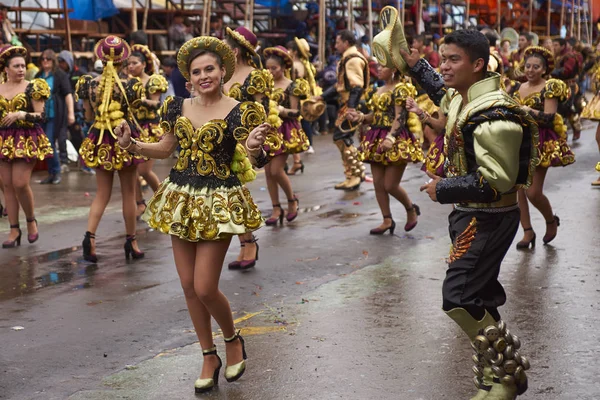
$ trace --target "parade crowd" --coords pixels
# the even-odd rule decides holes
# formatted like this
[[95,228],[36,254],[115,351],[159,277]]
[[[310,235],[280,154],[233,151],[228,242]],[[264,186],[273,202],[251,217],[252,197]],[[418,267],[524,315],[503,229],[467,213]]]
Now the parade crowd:
[[[171,236],[174,258],[188,308],[205,358],[195,389],[198,393],[212,390],[218,383],[222,364],[211,331],[211,317],[220,325],[226,346],[225,379],[231,383],[241,377],[246,367],[245,341],[234,326],[228,299],[218,288],[221,269],[233,236],[239,237],[239,255],[227,268],[240,271],[255,267],[260,255],[255,231],[264,226],[288,225],[302,216],[291,176],[305,171],[304,153],[313,153],[313,134],[330,134],[341,159],[339,190],[355,191],[367,180],[372,180],[383,222],[368,232],[374,236],[397,230],[390,199],[398,200],[407,211],[403,231],[413,231],[426,207],[415,204],[401,184],[407,165],[416,163],[430,178],[420,189],[436,202],[454,205],[449,218],[452,245],[443,290],[443,309],[466,333],[474,350],[476,399],[496,400],[513,399],[527,390],[528,359],[521,352],[521,340],[511,333],[499,311],[507,297],[498,279],[501,263],[521,225],[523,233],[515,248],[525,251],[536,246],[537,234],[531,221],[530,204],[541,213],[546,223],[542,240],[545,245],[556,239],[561,221],[544,192],[544,182],[551,167],[564,167],[576,162],[568,140],[569,125],[573,142],[581,137],[581,119],[600,120],[599,94],[586,101],[586,90],[595,90],[600,74],[600,50],[570,38],[548,37],[535,44],[533,34],[522,31],[516,44],[489,30],[459,30],[442,36],[406,35],[394,7],[382,9],[383,29],[373,38],[359,38],[350,30],[337,30],[329,59],[320,61],[311,55],[311,38],[293,37],[287,42],[260,45],[256,34],[244,27],[219,29],[219,35],[197,37],[177,19],[169,32],[178,54],[161,60],[148,48],[144,33],[135,31],[127,40],[110,34],[95,45],[93,68],[77,64],[71,51],[44,50],[36,65],[24,47],[7,43],[0,48],[0,169],[4,201],[0,209],[11,225],[3,249],[21,246],[20,209],[25,214],[28,243],[43,239],[43,227],[38,227],[30,180],[34,168],[43,164],[49,173],[39,184],[61,184],[61,175],[75,170],[95,176],[97,186],[82,244],[83,259],[100,264],[95,234],[112,194],[114,176],[119,176],[125,230],[124,257],[142,260],[144,254],[135,234],[140,217],[152,228]],[[245,184],[255,178],[257,168],[264,168],[272,210],[263,216]],[[172,158],[174,167],[162,183],[153,171],[154,160]],[[144,189],[154,192],[149,200],[144,199]],[[70,147],[79,157],[70,160]],[[600,151],[600,128],[596,135]]]

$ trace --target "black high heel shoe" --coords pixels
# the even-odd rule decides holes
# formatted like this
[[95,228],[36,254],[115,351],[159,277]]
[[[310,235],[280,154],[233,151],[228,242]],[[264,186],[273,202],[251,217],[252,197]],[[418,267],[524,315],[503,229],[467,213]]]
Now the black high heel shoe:
[[14,225],[10,225],[11,230],[12,229],[18,229],[19,234],[18,234],[17,238],[11,241],[12,240],[8,240],[4,242],[3,241],[2,248],[14,248],[18,246],[20,246],[21,242],[22,231],[21,231],[19,223]]
[[91,262],[95,262],[94,263],[98,261],[96,254],[91,252],[91,239],[95,239],[95,234],[92,233],[86,230],[84,239],[82,243],[83,253],[84,260]]
[[[35,242],[39,239],[39,231],[35,234],[28,234],[27,238],[29,243],[31,244]],[[34,218],[27,218],[26,220],[28,223],[35,222],[36,228],[38,225],[37,220]]]
[[137,239],[135,235],[127,235],[126,237],[126,241],[124,245],[125,256],[127,260],[129,260],[131,255],[131,258],[136,259],[140,259],[144,257],[144,253],[140,251],[136,251],[133,247],[132,242]]
[[[288,171],[286,171],[286,174],[289,175],[296,175],[297,171],[300,171],[303,175],[304,169],[304,165],[302,161],[298,162],[294,162],[293,164],[293,167]],[[299,165],[299,166],[297,169],[296,166]]]
[[293,200],[288,200],[288,205],[296,203],[297,204],[297,208],[296,212],[292,213],[287,213],[286,218],[287,222],[291,222],[296,219],[298,215],[299,205],[299,200],[295,195]]
[[[412,211],[414,210],[417,216],[420,216],[421,214],[420,207],[416,204],[413,203],[411,208],[405,210],[408,212]],[[418,222],[418,220],[410,224],[405,224],[404,230],[407,232],[411,231],[413,229],[417,226]]]
[[279,224],[283,226],[284,212],[284,211],[280,204],[273,204],[273,209],[278,208],[280,209],[280,215],[277,217],[273,217],[266,220],[265,223],[268,226],[276,226],[279,220]]
[[5,210],[3,205],[2,204],[1,202],[0,205],[0,217],[1,219],[4,215],[4,210]]
[[[549,243],[553,240],[554,240],[557,235],[557,233],[553,234],[554,235],[545,234],[543,238],[544,245],[545,245]],[[556,215],[554,215],[554,217],[552,221],[546,221],[546,224],[549,225],[556,223],[557,229],[560,225],[560,218]]]
[[389,230],[390,231],[390,235],[393,235],[396,227],[396,224],[391,215],[382,216],[385,218],[383,219],[391,219],[392,223],[389,227],[385,228],[375,228],[371,230],[370,229],[370,234],[373,235],[382,235]]
[[246,361],[247,357],[244,340],[240,334],[239,330],[235,335],[230,338],[223,338],[226,343],[234,342],[237,338],[241,342],[242,346],[242,350],[243,360],[235,365],[230,366],[226,366],[225,371],[225,377],[228,382],[234,382],[241,378],[245,371],[246,367]]
[[195,382],[195,393],[204,393],[210,391],[218,385],[219,374],[222,366],[222,360],[218,355],[216,346],[214,346],[210,349],[202,351],[204,357],[214,355],[218,358],[219,362],[219,366],[215,370],[213,374],[213,378],[202,379],[198,378]]
[[[533,236],[530,241],[524,241],[526,240],[519,241],[516,245],[516,249],[528,249],[531,244],[531,249],[534,249],[536,244],[536,235],[534,231]],[[534,230],[530,227],[531,228],[524,228],[524,232],[530,231]]]

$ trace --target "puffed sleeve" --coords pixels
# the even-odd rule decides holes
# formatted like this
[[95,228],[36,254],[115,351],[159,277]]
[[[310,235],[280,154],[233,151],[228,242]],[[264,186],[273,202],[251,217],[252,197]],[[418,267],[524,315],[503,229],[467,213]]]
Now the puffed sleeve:
[[356,87],[363,88],[365,84],[365,79],[368,79],[368,75],[367,77],[364,76],[364,72],[365,62],[362,58],[358,57],[353,57],[347,61],[345,65],[346,71],[346,76],[348,80],[350,88]]
[[166,134],[173,133],[173,128],[177,119],[181,116],[182,110],[182,106],[184,99],[180,97],[170,96],[165,99],[159,111],[160,121],[160,126],[165,133]]
[[234,161],[241,161],[240,166],[234,167],[232,165],[232,170],[235,170],[241,182],[245,183],[254,179],[256,175],[250,166],[253,165],[258,168],[262,168],[267,164],[269,160],[264,150],[262,150],[257,158],[249,156],[251,158],[242,157],[242,154],[247,154],[246,149],[246,141],[250,132],[257,127],[265,122],[267,117],[264,107],[260,104],[256,102],[245,102],[240,104],[239,109],[240,120],[236,124],[233,134],[235,139],[239,142],[236,148],[236,155],[234,155]]
[[38,101],[45,101],[50,98],[51,92],[50,88],[46,81],[38,78],[39,79],[33,79],[28,85],[25,92],[26,96],[31,99]]
[[165,77],[159,74],[153,74],[149,79],[147,84],[149,94],[164,93],[168,90],[168,82]]
[[519,157],[521,144],[523,137],[523,128],[518,124],[511,121],[496,121],[482,124],[474,130],[474,147],[477,163],[479,166],[478,171],[484,179],[486,179],[494,189],[501,193],[507,192],[515,185],[519,169]]
[[307,99],[310,95],[310,86],[307,80],[302,78],[297,78],[299,79],[294,80],[292,84],[292,92],[291,90],[292,95],[297,97],[301,100],[303,100]]
[[249,134],[252,130],[265,122],[267,117],[264,107],[260,104],[256,102],[248,101],[240,104],[240,120],[234,130],[234,137],[239,142],[245,142]]
[[76,85],[75,92],[75,101],[84,100],[89,100],[89,94],[90,84],[93,79],[93,77],[89,75],[82,75],[79,79]]
[[247,93],[253,96],[258,94],[269,95],[272,90],[274,86],[274,82],[273,77],[269,71],[256,69],[249,74],[249,84],[247,88]]
[[413,97],[413,98],[417,96],[417,92],[416,87],[409,83],[403,83],[403,82],[396,85],[394,89],[392,95],[395,106],[404,106],[408,97]]
[[546,81],[544,92],[544,98],[549,99],[556,99],[560,102],[564,102],[570,95],[568,86],[562,81],[557,79],[550,79]]
[[142,100],[146,98],[144,86],[142,82],[139,78],[131,78],[126,82],[125,89],[127,98],[130,104],[137,103]]
[[461,176],[443,179],[436,185],[436,195],[439,202],[443,204],[471,202],[489,203],[499,200],[502,194],[512,189],[516,184],[520,164],[519,159],[521,143],[523,138],[523,131],[521,125],[511,121],[499,120],[480,124],[476,127],[473,134],[473,144],[477,168],[474,172]]

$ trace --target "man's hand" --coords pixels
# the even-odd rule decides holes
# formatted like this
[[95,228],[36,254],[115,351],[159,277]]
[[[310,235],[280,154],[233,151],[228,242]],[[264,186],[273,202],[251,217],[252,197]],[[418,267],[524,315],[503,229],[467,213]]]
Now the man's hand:
[[401,48],[400,47],[399,51],[401,55],[407,64],[410,68],[414,67],[416,64],[420,59],[420,54],[418,50],[413,48],[410,49],[410,53]]
[[430,171],[426,171],[427,176],[432,179],[424,185],[419,188],[421,192],[425,191],[429,196],[432,201],[437,202],[436,189],[437,183],[442,180],[442,178],[429,172]]

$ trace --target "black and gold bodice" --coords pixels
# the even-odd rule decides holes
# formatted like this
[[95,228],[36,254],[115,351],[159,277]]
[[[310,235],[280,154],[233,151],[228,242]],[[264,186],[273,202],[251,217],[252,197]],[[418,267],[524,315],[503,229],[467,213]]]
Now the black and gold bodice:
[[[136,119],[142,124],[147,123],[158,122],[159,117],[158,112],[158,107],[151,107],[142,103],[141,99],[138,99],[131,103],[133,113]],[[166,93],[168,86],[168,81],[161,74],[153,74],[146,83],[144,88],[146,97],[148,98],[157,93]]]
[[92,127],[102,130],[106,129],[112,132],[124,119],[128,119],[129,106],[135,102],[145,98],[145,89],[143,84],[139,78],[132,78],[126,81],[120,81],[113,85],[110,95],[110,100],[107,112],[103,113],[99,106],[102,105],[104,92],[101,82],[88,75],[83,75],[79,80],[76,86],[76,102],[80,99],[89,102],[93,109],[95,114],[95,119]]
[[555,113],[551,114],[544,114],[544,103],[545,99],[557,99],[559,103],[566,101],[570,95],[570,89],[564,82],[558,79],[548,79],[545,84],[544,88],[539,92],[533,93],[523,98],[520,96],[519,89],[521,84],[517,82],[512,89],[512,96],[520,105],[527,106],[541,113],[531,115],[535,119],[539,126],[553,128],[555,127],[554,117],[555,119]]
[[310,87],[308,81],[301,78],[299,78],[292,81],[285,89],[281,88],[274,88],[271,95],[271,100],[287,109],[291,109],[291,102],[290,100],[291,96],[298,97],[299,100],[304,100],[308,98],[310,94]]
[[224,119],[214,119],[197,128],[193,126],[190,120],[182,114],[183,98],[177,97],[170,97],[165,100],[160,112],[161,116],[160,126],[166,134],[171,133],[175,135],[178,140],[180,149],[177,163],[171,171],[169,177],[170,181],[182,186],[190,185],[196,188],[205,188],[232,187],[241,185],[240,181],[231,168],[237,143],[244,143],[251,131],[256,127],[265,122],[266,117],[263,107],[254,101],[243,102],[236,105]]
[[[0,95],[0,122],[8,113],[21,111],[28,112],[34,112],[33,108],[32,101],[45,101],[49,98],[51,93],[50,88],[44,79],[33,79],[27,86],[24,93],[19,93],[11,99],[7,99]],[[0,129],[13,128],[32,128],[35,126],[35,122],[24,120],[17,120],[14,124],[8,127],[0,127]]]
[[383,128],[391,128],[395,117],[395,107],[405,105],[406,99],[410,96],[414,97],[417,93],[416,88],[410,83],[401,82],[396,85],[393,90],[380,93],[374,92],[367,103],[368,110],[373,113],[373,121],[371,124],[372,127]]
[[274,87],[274,82],[272,74],[267,69],[254,69],[248,75],[242,84],[238,83],[234,83],[229,89],[228,96],[231,97],[240,102],[254,101],[254,95],[264,95],[261,103],[265,109],[267,115],[269,111],[269,102],[270,96]]

